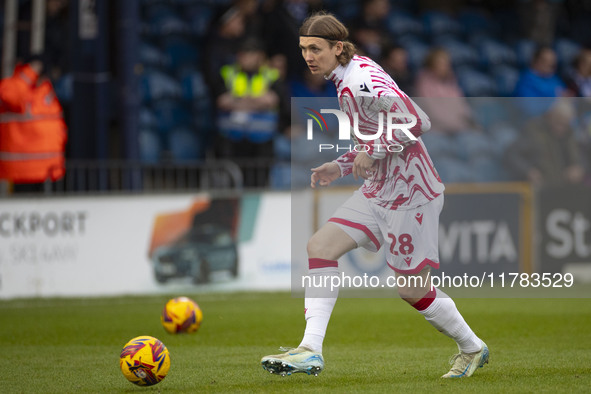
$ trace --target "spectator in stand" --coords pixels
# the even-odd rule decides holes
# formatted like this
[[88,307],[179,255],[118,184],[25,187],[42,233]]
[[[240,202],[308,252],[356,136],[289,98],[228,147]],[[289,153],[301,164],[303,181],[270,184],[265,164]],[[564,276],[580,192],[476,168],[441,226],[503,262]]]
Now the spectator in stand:
[[[551,47],[545,46],[541,46],[534,51],[530,67],[521,74],[515,86],[514,96],[529,98],[516,101],[527,116],[539,116],[546,112],[554,102],[553,98],[559,97],[567,94],[565,85],[556,73],[557,67],[557,57],[555,52]],[[529,99],[533,97],[538,97],[543,99]]]
[[591,48],[583,48],[573,62],[573,69],[567,81],[568,91],[570,95],[577,97],[585,97],[585,99],[580,99],[576,100],[578,130],[576,137],[581,150],[584,166],[588,175],[591,174],[591,100],[589,99],[591,96]]
[[382,57],[382,61],[381,63],[384,69],[394,80],[400,89],[405,92],[410,96],[414,96],[414,78],[409,68],[408,61],[408,53],[406,49],[400,46],[394,45],[387,45],[383,48]]
[[212,23],[212,28],[206,40],[206,46],[205,51],[207,60],[204,70],[206,78],[209,82],[217,81],[221,67],[228,64],[235,62],[240,42],[245,39],[246,25],[245,14],[237,7],[233,6],[228,9]]
[[565,86],[563,82],[556,74],[557,64],[557,57],[555,52],[551,47],[545,46],[541,46],[534,52],[531,63],[530,68],[522,73],[516,84],[514,97],[560,97],[564,92]]
[[390,11],[390,5],[388,0],[362,0],[362,12],[360,16],[350,23],[352,32],[352,39],[356,45],[357,49],[359,55],[368,56],[377,61],[381,58],[382,52],[382,48],[388,39],[383,32],[387,31],[386,26],[387,17]]
[[245,34],[249,37],[253,36],[260,37],[263,33],[263,23],[264,23],[259,11],[259,0],[235,0],[232,2],[232,6],[236,9],[244,16],[245,20]]
[[519,180],[526,180],[531,182],[535,185],[551,185],[578,184],[582,182],[584,177],[584,171],[579,146],[574,136],[572,122],[575,117],[575,110],[571,103],[563,98],[555,101],[551,108],[543,115],[530,120],[521,136],[505,152],[505,163],[509,171]]
[[431,119],[432,125],[432,131],[450,135],[474,130],[478,128],[477,124],[472,116],[472,112],[462,90],[459,86],[453,69],[450,57],[446,50],[439,48],[435,48],[429,52],[425,59],[424,66],[417,76],[415,94],[419,97],[428,98],[420,100],[420,104]]
[[381,50],[386,40],[382,33],[382,30],[363,24],[358,24],[352,32],[352,40],[357,48],[357,55],[364,56],[380,59],[381,54]]
[[254,38],[249,38],[241,46],[237,54],[235,63],[224,65],[220,70],[220,77],[215,88],[217,97],[216,102],[219,113],[218,119],[219,137],[218,147],[219,155],[224,158],[235,158],[242,167],[246,186],[258,187],[267,185],[268,168],[259,160],[260,168],[256,166],[252,159],[259,159],[270,161],[273,157],[273,140],[278,130],[280,95],[278,86],[279,71],[268,66],[265,52],[262,43]]
[[261,37],[265,40],[266,48],[270,51],[269,55],[273,56],[277,54],[283,54],[287,59],[287,63],[288,67],[287,72],[290,79],[300,75],[307,67],[301,56],[301,52],[298,46],[299,41],[298,28],[306,17],[311,13],[323,9],[321,0],[263,0],[261,6],[261,13],[263,18],[262,27],[262,33]]
[[0,81],[0,180],[11,182],[15,185],[14,190],[25,192],[40,192],[45,181],[55,181],[61,179],[65,172],[65,162],[64,153],[66,141],[66,127],[63,117],[62,108],[56,97],[51,82],[41,76],[43,68],[42,55],[33,55],[25,63],[17,65],[12,76]]
[[521,0],[518,6],[520,14],[521,25],[524,37],[533,41],[538,45],[543,45],[547,46],[552,44],[555,38],[557,19],[559,15],[561,6],[559,3],[564,0]]
[[362,10],[361,15],[351,22],[352,28],[353,29],[360,25],[363,25],[375,29],[382,30],[386,29],[387,18],[390,11],[390,4],[388,0],[362,0]]
[[574,62],[572,74],[567,83],[569,91],[573,96],[582,97],[591,97],[591,49],[585,48],[578,54]]

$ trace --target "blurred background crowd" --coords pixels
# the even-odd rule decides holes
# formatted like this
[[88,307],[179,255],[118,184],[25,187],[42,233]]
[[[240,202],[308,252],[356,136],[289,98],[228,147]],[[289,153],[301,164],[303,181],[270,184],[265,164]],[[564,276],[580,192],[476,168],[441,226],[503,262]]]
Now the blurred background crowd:
[[[238,164],[247,187],[285,188],[307,184],[307,164],[302,166],[305,177],[292,176],[292,166],[297,166],[299,159],[293,148],[303,136],[292,127],[291,102],[292,97],[333,97],[337,92],[330,81],[310,75],[298,49],[298,28],[307,15],[316,10],[328,10],[346,23],[359,54],[371,57],[392,76],[401,89],[416,100],[432,119],[434,129],[422,137],[444,182],[489,182],[523,180],[537,184],[588,183],[591,170],[591,0],[452,0],[448,1],[418,0],[136,0],[139,21],[136,45],[127,48],[134,64],[132,78],[138,79],[135,92],[126,92],[138,102],[127,115],[138,119],[131,122],[134,131],[125,130],[120,115],[121,76],[112,53],[103,70],[110,94],[109,109],[99,116],[107,123],[105,148],[99,153],[78,148],[85,137],[84,119],[75,121],[79,97],[73,86],[80,73],[75,64],[81,54],[72,43],[72,2],[65,0],[47,0],[43,58],[45,74],[51,80],[64,109],[69,136],[65,158],[113,160],[133,160],[156,165],[228,160]],[[30,53],[26,28],[19,30],[17,57],[23,61]],[[115,54],[122,30],[111,25],[108,50]],[[31,14],[31,1],[20,0],[19,20]],[[138,150],[126,148],[122,133],[131,135]],[[106,13],[115,13],[115,1]]]

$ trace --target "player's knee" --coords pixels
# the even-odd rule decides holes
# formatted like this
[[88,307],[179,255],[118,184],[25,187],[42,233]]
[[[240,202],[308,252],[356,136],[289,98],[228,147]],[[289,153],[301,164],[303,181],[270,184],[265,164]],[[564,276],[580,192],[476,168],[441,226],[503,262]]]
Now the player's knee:
[[411,303],[416,297],[417,293],[416,289],[407,287],[399,287],[401,286],[397,287],[398,293],[400,297],[401,298],[407,302]]
[[314,235],[308,240],[307,246],[307,253],[310,258],[328,258],[327,253],[327,246],[318,236]]
[[397,288],[399,296],[404,300],[412,305],[416,301],[424,297],[428,293],[429,289],[421,284],[416,283],[400,287],[400,284]]

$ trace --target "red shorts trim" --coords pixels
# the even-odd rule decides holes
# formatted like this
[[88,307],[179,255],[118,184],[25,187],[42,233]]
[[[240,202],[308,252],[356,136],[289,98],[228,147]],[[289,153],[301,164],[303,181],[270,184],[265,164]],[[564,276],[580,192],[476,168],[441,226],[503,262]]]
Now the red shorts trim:
[[440,263],[438,262],[433,261],[429,259],[424,259],[418,266],[412,269],[406,270],[399,269],[392,266],[387,260],[387,265],[393,270],[398,273],[403,274],[416,274],[423,270],[427,265],[432,267],[436,269],[439,269]]
[[338,218],[331,218],[327,221],[337,223],[344,225],[363,231],[374,244],[377,250],[379,250],[381,246],[378,240],[372,232],[365,226],[361,224],[349,221],[349,220]]

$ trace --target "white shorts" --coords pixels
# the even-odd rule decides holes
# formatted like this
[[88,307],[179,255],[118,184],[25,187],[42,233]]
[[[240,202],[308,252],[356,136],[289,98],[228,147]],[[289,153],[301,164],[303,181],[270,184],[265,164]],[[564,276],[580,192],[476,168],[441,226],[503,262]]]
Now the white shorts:
[[443,206],[444,199],[442,194],[430,202],[417,208],[404,210],[392,210],[384,208],[372,203],[358,190],[341,206],[329,220],[341,228],[361,247],[376,253],[385,243],[386,247],[387,265],[399,274],[416,274],[427,266],[439,269],[438,238],[439,216]]

